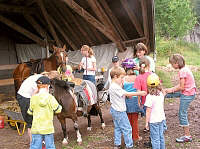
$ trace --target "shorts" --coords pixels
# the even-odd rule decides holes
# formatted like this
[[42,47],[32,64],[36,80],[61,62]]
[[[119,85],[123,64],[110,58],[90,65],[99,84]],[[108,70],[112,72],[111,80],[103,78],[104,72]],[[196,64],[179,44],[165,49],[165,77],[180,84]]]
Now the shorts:
[[19,94],[17,94],[16,98],[19,104],[24,121],[27,123],[27,128],[31,128],[32,124],[33,116],[29,115],[27,112],[30,105],[30,98],[26,98],[22,96]]

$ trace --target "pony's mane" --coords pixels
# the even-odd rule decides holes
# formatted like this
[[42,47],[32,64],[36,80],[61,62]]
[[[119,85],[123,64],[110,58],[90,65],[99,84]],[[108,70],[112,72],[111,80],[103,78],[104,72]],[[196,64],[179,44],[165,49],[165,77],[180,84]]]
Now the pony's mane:
[[55,85],[59,86],[60,87],[66,89],[64,90],[69,90],[70,89],[70,85],[66,82],[67,81],[61,80],[54,78],[53,80]]

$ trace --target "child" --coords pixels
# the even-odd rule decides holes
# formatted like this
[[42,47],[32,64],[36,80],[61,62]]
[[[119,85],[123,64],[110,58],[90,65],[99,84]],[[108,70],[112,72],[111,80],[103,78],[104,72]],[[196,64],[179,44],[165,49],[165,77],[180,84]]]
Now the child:
[[[145,55],[148,53],[148,50],[145,44],[141,43],[138,43],[136,46],[136,56],[138,57],[134,58],[135,63],[136,61],[137,66],[138,66],[141,59],[145,57],[146,58],[148,59],[150,63],[149,67],[151,72],[155,72],[155,63],[153,59],[149,56]],[[136,75],[139,75],[139,67],[135,67],[135,71]]]
[[81,69],[84,69],[83,79],[86,80],[88,80],[94,83],[94,85],[96,81],[95,80],[96,63],[96,58],[94,57],[94,53],[92,49],[88,46],[87,45],[83,45],[81,49],[81,52],[84,57],[82,59],[79,65],[80,70]]
[[105,89],[109,89],[109,87],[111,83],[111,78],[110,74],[111,70],[115,67],[118,67],[119,65],[119,57],[117,56],[113,56],[112,59],[112,69],[111,67],[108,71],[108,78],[104,86]]
[[126,113],[126,109],[125,96],[130,96],[128,97],[141,95],[142,96],[146,95],[146,92],[142,91],[138,92],[126,92],[126,91],[122,89],[123,80],[125,73],[124,69],[120,67],[114,67],[111,72],[110,74],[111,76],[112,82],[109,89],[110,98],[111,106],[110,112],[112,116],[114,124],[114,140],[115,148],[120,148],[121,144],[121,136],[123,133],[125,144],[126,144],[126,148],[133,148],[132,132],[132,128],[131,127]]
[[42,76],[36,81],[38,88],[38,93],[31,97],[30,104],[30,106],[28,110],[28,114],[33,115],[33,120],[31,130],[32,135],[32,139],[30,147],[30,149],[41,149],[42,147],[42,142],[44,138],[46,149],[55,149],[53,134],[54,132],[53,119],[54,113],[60,113],[62,109],[62,108],[58,103],[56,99],[50,94],[49,93],[49,88],[50,80],[47,76]]
[[70,81],[69,82],[73,79],[74,79],[74,76],[72,72],[72,67],[69,65],[67,65],[68,61],[68,57],[66,57],[66,64],[60,65],[57,70],[60,75],[61,73],[61,79],[66,81]]
[[158,76],[155,74],[150,74],[147,79],[148,91],[149,92],[147,96],[146,97],[145,106],[147,107],[146,112],[146,129],[149,130],[150,128],[150,135],[152,147],[154,149],[165,149],[165,144],[164,133],[166,129],[166,120],[164,110],[164,94],[162,93],[162,89],[160,85],[160,81]]
[[[150,67],[150,63],[148,59],[144,57],[145,58],[141,58],[139,64],[140,69],[139,70],[140,74],[136,77],[134,85],[134,89],[135,88],[140,91],[146,91],[147,93],[147,78],[151,73],[152,75],[152,73],[149,68]],[[144,105],[146,98],[146,96],[142,96],[142,98],[141,102],[142,106]]]
[[[144,57],[140,59],[139,65],[140,69],[139,70],[139,74],[136,78],[134,84],[134,88],[135,88],[139,91],[144,91],[148,92],[147,85],[147,79],[150,74],[152,74],[152,73],[149,68],[150,67],[150,63],[148,59],[145,57]],[[144,114],[141,116],[145,116],[146,114],[146,106],[144,106],[144,104],[146,100],[146,96],[142,96],[141,99],[141,103],[140,108],[141,106],[144,110]],[[144,143],[145,147],[151,147],[151,142],[149,141]],[[150,130],[148,130],[145,128],[144,128],[143,132],[147,132]],[[138,97],[139,99],[141,98],[139,97]]]
[[[140,105],[140,101],[139,101],[137,96],[134,96],[131,98],[126,97],[126,101],[125,99],[126,104],[127,112],[126,110],[129,120],[129,121],[132,127],[132,138],[135,142],[142,139],[142,137],[139,137],[138,119],[138,113],[144,111],[138,106]],[[134,72],[134,68],[136,65],[133,59],[128,58],[122,62],[122,65],[126,72],[126,76],[124,77],[124,81],[123,86],[124,90],[128,91],[129,92],[134,92],[138,91],[132,86],[134,86],[134,82],[136,78],[136,76]]]
[[177,142],[182,143],[187,142],[191,142],[192,140],[192,138],[189,130],[188,113],[188,109],[190,104],[195,98],[196,91],[196,87],[194,77],[191,71],[188,67],[185,66],[185,61],[183,56],[179,54],[172,54],[169,59],[169,63],[171,64],[174,69],[179,69],[178,75],[180,80],[179,84],[171,88],[165,89],[166,93],[169,93],[164,97],[167,98],[173,98],[180,97],[179,114],[179,121],[181,127],[182,125],[184,132],[184,136],[181,137],[176,139]]

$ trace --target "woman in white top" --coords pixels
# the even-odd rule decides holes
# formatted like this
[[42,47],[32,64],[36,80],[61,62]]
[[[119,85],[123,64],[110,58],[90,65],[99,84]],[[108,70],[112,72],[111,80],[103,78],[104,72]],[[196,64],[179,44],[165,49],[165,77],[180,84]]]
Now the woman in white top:
[[80,70],[81,69],[84,69],[83,78],[84,80],[88,80],[94,83],[94,85],[96,81],[95,80],[96,63],[96,58],[94,57],[94,53],[92,49],[87,45],[83,45],[81,49],[81,54],[82,52],[83,57],[79,65]]

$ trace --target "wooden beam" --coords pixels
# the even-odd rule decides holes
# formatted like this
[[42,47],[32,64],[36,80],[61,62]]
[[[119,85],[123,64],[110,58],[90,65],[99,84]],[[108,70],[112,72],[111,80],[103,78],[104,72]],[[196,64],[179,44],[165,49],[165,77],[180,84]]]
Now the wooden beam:
[[147,39],[146,44],[147,45],[149,45],[149,31],[148,22],[147,11],[147,7],[146,0],[140,0],[142,9],[143,22],[144,34]]
[[2,12],[17,13],[32,14],[36,12],[37,12],[37,10],[33,8],[27,8],[23,6],[9,5],[4,4],[0,4],[0,11]]
[[61,12],[62,11],[60,7],[59,10],[57,6],[56,8],[57,4],[58,3],[52,3],[54,2],[48,4],[51,6],[51,11],[52,9],[53,14],[56,14],[54,15],[58,17],[55,17],[59,20],[61,20],[61,22],[59,23],[63,24],[65,27],[61,27],[63,28],[62,29],[64,32],[64,28],[66,27],[67,28],[68,31],[66,32],[70,32],[72,35],[73,36],[69,38],[76,40],[75,41],[79,44],[75,44],[77,45],[80,44],[81,46],[81,37],[77,35],[68,23],[64,18],[64,17],[66,14],[63,15]]
[[45,38],[47,34],[44,30],[37,22],[38,21],[34,21],[36,20],[30,15],[24,14],[25,19],[31,24],[29,25],[32,25],[35,30],[39,33],[41,37]]
[[134,13],[130,8],[127,0],[120,0],[122,5],[126,11],[128,15],[131,20],[131,21],[135,27],[137,31],[141,38],[143,35],[143,31],[140,24],[139,23],[138,19],[137,18]]
[[104,9],[109,16],[115,26],[120,34],[123,40],[128,40],[128,36],[126,34],[124,30],[121,26],[118,20],[115,16],[105,0],[100,0],[99,2],[101,3],[104,8]]
[[122,45],[122,40],[120,36],[112,23],[109,18],[106,14],[101,6],[98,2],[97,0],[87,0],[90,6],[96,15],[103,23],[111,32],[111,33],[115,40],[115,42],[117,45],[117,46],[121,52],[125,50],[125,48],[123,44]]
[[12,78],[10,79],[4,79],[0,80],[0,86],[13,85],[14,83],[14,79]]
[[16,68],[18,64],[13,64],[9,65],[0,65],[0,70],[11,70]]
[[92,27],[90,27],[96,38],[98,42],[102,44],[103,42],[104,44],[104,40],[100,35],[100,34],[97,30],[97,29],[90,25]]
[[37,0],[37,2],[39,6],[40,7],[44,17],[47,22],[49,28],[52,35],[56,42],[57,46],[61,47],[62,46],[60,41],[59,38],[58,38],[56,33],[49,19],[48,13],[47,13],[46,9],[43,4],[43,0]]
[[10,20],[6,18],[1,15],[0,16],[0,22],[4,23],[5,24],[15,30],[19,32],[29,38],[34,41],[40,45],[44,47],[45,45],[44,41],[32,33],[18,25]]
[[[74,22],[77,27],[78,30],[80,30],[79,36],[80,35],[81,37],[80,33],[84,36],[81,38],[83,38],[90,44],[92,44],[92,41],[89,37],[86,32],[82,27],[80,24],[80,22],[78,20],[77,16],[72,13],[66,6],[67,5],[63,5],[65,6],[65,11],[67,15],[69,18],[67,19],[70,19]],[[85,44],[84,42],[83,44]]]
[[91,24],[101,32],[109,39],[114,42],[115,42],[115,40],[112,36],[111,34],[112,34],[109,30],[108,28],[107,28],[101,23],[90,14],[80,6],[73,0],[61,0],[64,2],[72,9],[81,16],[87,21]]
[[131,40],[123,41],[123,43],[124,43],[126,47],[131,46],[132,46],[137,43],[139,42],[146,41],[148,39],[146,37],[143,37],[139,38]]
[[25,5],[28,6],[30,6],[34,4],[35,2],[36,4],[36,0],[31,0],[33,1],[29,0],[27,1],[26,1]]
[[49,18],[50,20],[57,29],[68,43],[68,44],[73,48],[71,49],[78,50],[78,49],[75,45],[70,39],[67,35],[56,22],[49,14]]

